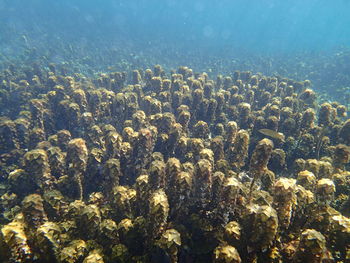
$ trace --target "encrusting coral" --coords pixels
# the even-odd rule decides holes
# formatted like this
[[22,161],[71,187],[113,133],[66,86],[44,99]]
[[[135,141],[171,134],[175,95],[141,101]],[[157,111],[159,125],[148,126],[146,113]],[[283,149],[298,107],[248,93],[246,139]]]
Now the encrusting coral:
[[129,75],[125,72],[102,73],[95,77],[61,74],[55,65],[36,73],[29,71],[25,74],[10,70],[0,73],[1,92],[0,107],[6,109],[6,116],[0,117],[0,262],[9,262],[260,262],[346,262],[350,260],[350,165],[350,123],[345,106],[338,103],[320,103],[308,80],[297,81],[279,76],[272,77],[236,71],[227,76],[220,75],[213,79],[206,73],[196,73],[188,67],[181,67],[169,74],[159,65],[147,70],[136,69]]

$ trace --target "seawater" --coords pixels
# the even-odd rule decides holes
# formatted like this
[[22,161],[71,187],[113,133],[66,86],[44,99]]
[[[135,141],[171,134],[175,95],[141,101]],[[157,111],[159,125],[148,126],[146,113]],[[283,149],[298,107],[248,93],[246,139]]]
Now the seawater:
[[308,78],[312,80],[318,90],[332,90],[350,86],[350,81],[347,75],[350,66],[346,61],[349,56],[350,36],[350,2],[345,0],[326,1],[322,0],[288,0],[284,1],[274,0],[196,0],[192,1],[178,0],[105,0],[101,1],[83,0],[27,0],[0,0],[0,67],[5,68],[8,63],[18,60],[29,62],[39,60],[45,63],[65,63],[70,62],[75,65],[75,70],[86,73],[111,69],[150,67],[155,64],[161,64],[166,68],[175,68],[181,65],[187,65],[199,71],[226,73],[235,70],[249,70],[270,75],[277,74],[302,80]]

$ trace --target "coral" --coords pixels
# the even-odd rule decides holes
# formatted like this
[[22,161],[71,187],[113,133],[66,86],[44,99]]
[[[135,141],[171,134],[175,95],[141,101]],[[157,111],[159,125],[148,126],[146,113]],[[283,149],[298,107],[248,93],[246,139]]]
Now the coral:
[[167,229],[162,235],[159,241],[158,242],[160,247],[166,251],[166,252],[169,256],[172,263],[177,263],[178,261],[178,249],[181,245],[181,238],[180,234],[177,230],[173,229]]
[[68,174],[72,177],[72,181],[77,185],[77,196],[81,201],[83,197],[83,181],[84,173],[87,167],[88,153],[86,145],[84,139],[79,138],[69,141],[67,149],[67,155],[66,160],[68,168]]
[[73,263],[83,259],[87,253],[87,245],[85,241],[81,240],[73,240],[65,247],[61,250],[59,254],[58,261],[64,263]]
[[233,150],[231,154],[228,154],[232,156],[232,163],[235,169],[238,170],[242,167],[245,166],[245,162],[248,154],[248,149],[249,145],[250,137],[249,133],[245,130],[239,130],[235,139],[234,144]]
[[253,180],[251,184],[251,190],[254,185],[255,182],[260,179],[262,175],[268,171],[267,165],[270,159],[272,153],[273,147],[273,143],[271,140],[267,139],[262,139],[264,140],[259,141],[256,147],[255,148],[250,161],[250,165],[249,170],[253,177]]
[[131,218],[133,217],[133,213],[132,213],[135,207],[136,195],[136,191],[133,189],[128,187],[122,186],[117,186],[113,188],[112,193],[112,200],[115,205],[117,209],[118,217],[119,219],[126,218]]
[[16,125],[13,121],[7,120],[1,120],[0,123],[0,142],[2,146],[1,148],[1,152],[0,153],[5,153],[11,151],[11,150],[19,148],[18,142],[17,139],[17,134]]
[[98,250],[95,250],[91,251],[88,255],[83,261],[83,263],[104,263],[103,256]]
[[43,191],[47,189],[52,188],[55,181],[54,177],[52,177],[50,169],[48,157],[46,151],[40,149],[36,149],[26,153],[24,156],[24,166],[25,170],[28,174],[32,175],[37,186]]
[[61,245],[61,233],[62,231],[61,226],[53,222],[46,222],[40,226],[37,230],[36,236],[35,238],[35,242],[38,249],[37,253],[39,254],[39,258],[43,261],[50,262],[55,261],[55,255],[60,251]]
[[37,228],[47,221],[48,221],[47,215],[46,215],[43,204],[43,200],[41,196],[37,194],[34,194],[26,196],[22,202],[22,207],[23,217],[27,227],[28,227],[35,230]]
[[349,119],[345,121],[342,126],[339,133],[339,136],[344,143],[349,146],[350,146],[350,119]]
[[313,229],[307,229],[301,233],[301,239],[297,250],[295,256],[295,261],[298,262],[321,262],[324,258],[326,251],[326,241],[324,236],[319,232]]
[[30,262],[33,258],[33,254],[31,249],[28,244],[28,238],[25,232],[25,225],[23,221],[23,216],[19,213],[16,218],[8,224],[2,227],[1,232],[0,242],[1,246],[1,250],[2,252],[0,258],[11,261],[16,262]]
[[166,225],[169,212],[169,205],[167,196],[164,191],[162,189],[158,190],[152,194],[149,200],[149,225],[148,227],[149,235],[154,238],[157,238],[162,231],[165,226]]
[[224,233],[225,239],[228,243],[233,244],[238,244],[238,242],[241,238],[241,227],[238,222],[234,221],[230,221],[225,227],[225,231]]
[[332,106],[328,103],[323,103],[319,111],[318,121],[320,126],[330,126],[332,123],[336,115],[334,110]]
[[65,69],[50,64],[49,69],[28,68],[24,74],[13,69],[0,73],[0,105],[4,114],[0,119],[0,262],[248,262],[346,262],[349,258],[350,150],[350,122],[346,118],[348,108],[336,102],[324,102],[312,88],[311,81],[297,81],[280,76],[268,77],[258,73],[236,71],[229,75],[219,75],[212,80],[213,72],[198,73],[185,66],[169,73],[158,64],[151,70],[134,69],[130,74],[123,72],[99,73],[90,77],[79,73],[69,75]]
[[79,216],[80,216],[79,224],[78,226],[80,230],[81,231],[85,231],[84,236],[89,239],[93,239],[96,237],[100,230],[101,218],[101,213],[99,208],[95,205],[91,204],[84,207],[81,212]]
[[339,144],[335,147],[333,160],[335,168],[342,169],[344,169],[344,165],[350,162],[350,147],[342,144]]
[[105,162],[105,164],[103,168],[103,180],[101,184],[103,189],[104,189],[107,194],[111,194],[113,188],[119,185],[121,175],[120,161],[117,159],[111,158]]
[[274,197],[274,206],[277,212],[280,226],[282,228],[288,228],[291,222],[291,217],[297,203],[296,188],[296,180],[288,178],[279,178],[274,185],[274,189],[273,193]]
[[220,263],[238,263],[242,262],[239,254],[236,248],[232,246],[226,245],[221,245],[216,248],[214,252],[214,257],[213,262]]
[[316,177],[312,172],[306,170],[302,170],[304,171],[299,172],[297,178],[297,183],[302,186],[306,189],[311,191],[314,190],[316,183],[317,182]]
[[276,210],[269,206],[263,206],[255,205],[248,207],[247,216],[247,218],[244,224],[244,230],[247,235],[248,244],[252,247],[255,252],[266,249],[271,245],[275,238],[277,234],[278,226],[278,216]]
[[35,181],[35,178],[22,169],[16,169],[9,173],[8,178],[9,187],[13,193],[14,193],[20,196],[24,196],[31,193],[36,192],[34,191],[38,189],[38,187]]
[[335,190],[335,185],[333,181],[327,178],[323,178],[318,181],[316,187],[316,194],[317,200],[321,203],[328,203],[334,199],[334,195],[336,188]]
[[205,159],[201,159],[197,162],[196,166],[194,186],[194,195],[197,200],[197,202],[199,202],[201,206],[206,206],[207,202],[211,199],[212,193],[212,172],[213,168],[211,162]]

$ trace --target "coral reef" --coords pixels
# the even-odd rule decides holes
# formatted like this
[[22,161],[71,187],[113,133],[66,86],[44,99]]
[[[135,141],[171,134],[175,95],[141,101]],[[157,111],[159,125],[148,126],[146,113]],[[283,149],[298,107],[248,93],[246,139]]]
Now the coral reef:
[[7,114],[0,118],[0,262],[9,262],[261,262],[346,262],[350,260],[350,120],[346,118],[347,108],[339,103],[319,103],[317,93],[311,89],[311,81],[297,81],[279,76],[272,77],[236,71],[226,76],[219,75],[214,81],[207,73],[196,73],[188,67],[181,67],[169,74],[158,64],[152,69],[100,74],[96,77],[86,77],[79,74],[70,75],[57,71],[52,64],[48,69],[31,69],[26,76],[9,69],[0,74],[0,106]]

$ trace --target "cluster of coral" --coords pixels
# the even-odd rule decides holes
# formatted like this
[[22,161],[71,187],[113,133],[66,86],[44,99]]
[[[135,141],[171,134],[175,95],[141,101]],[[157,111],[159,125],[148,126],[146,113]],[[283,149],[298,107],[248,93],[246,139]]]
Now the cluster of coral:
[[225,262],[345,262],[350,260],[350,174],[348,170],[350,158],[350,119],[346,120],[347,108],[335,102],[318,105],[317,94],[312,90],[310,80],[300,82],[280,77],[269,77],[249,72],[234,72],[229,76],[218,76],[214,81],[205,73],[195,73],[189,68],[183,66],[167,75],[159,64],[152,70],[135,70],[129,74],[122,72],[102,74],[95,78],[87,78],[78,74],[68,76],[57,72],[53,64],[47,69],[33,68],[21,73],[11,67],[0,74],[0,107],[6,116],[0,118],[0,228],[0,262]]

